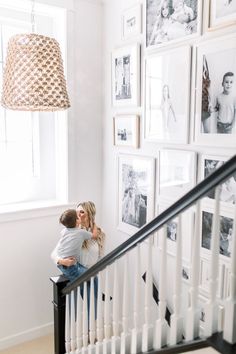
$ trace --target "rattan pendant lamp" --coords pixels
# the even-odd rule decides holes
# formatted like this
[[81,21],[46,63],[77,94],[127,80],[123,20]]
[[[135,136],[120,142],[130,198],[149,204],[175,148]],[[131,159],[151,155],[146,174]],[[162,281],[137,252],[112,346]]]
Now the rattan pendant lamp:
[[13,110],[26,111],[54,111],[63,110],[69,108],[70,104],[67,92],[63,68],[63,64],[59,44],[55,39],[34,33],[35,23],[34,16],[34,0],[32,0],[32,33],[28,34],[18,34],[10,38],[8,44],[7,55],[3,75],[2,106]]

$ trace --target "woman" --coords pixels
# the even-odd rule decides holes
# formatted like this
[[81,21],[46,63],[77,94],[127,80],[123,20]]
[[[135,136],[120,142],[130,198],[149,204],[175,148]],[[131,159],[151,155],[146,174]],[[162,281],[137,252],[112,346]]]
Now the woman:
[[[76,208],[77,214],[81,221],[81,225],[80,227],[97,235],[96,241],[92,239],[84,241],[82,248],[80,263],[85,267],[88,268],[95,264],[104,254],[105,233],[95,224],[96,209],[95,205],[92,201],[88,201],[77,204]],[[51,255],[51,256],[55,263],[68,267],[75,264],[76,261],[74,257],[70,257],[62,259],[58,257],[56,248]]]

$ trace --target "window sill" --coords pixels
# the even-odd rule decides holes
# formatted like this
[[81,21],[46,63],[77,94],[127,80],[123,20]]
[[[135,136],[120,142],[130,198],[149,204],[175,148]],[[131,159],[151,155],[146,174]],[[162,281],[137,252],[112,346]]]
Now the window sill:
[[55,200],[53,201],[31,202],[27,203],[20,203],[8,205],[0,205],[0,223],[4,222],[15,221],[19,220],[36,218],[45,217],[55,215],[60,215],[65,209],[70,208],[74,208],[77,203],[63,203]]

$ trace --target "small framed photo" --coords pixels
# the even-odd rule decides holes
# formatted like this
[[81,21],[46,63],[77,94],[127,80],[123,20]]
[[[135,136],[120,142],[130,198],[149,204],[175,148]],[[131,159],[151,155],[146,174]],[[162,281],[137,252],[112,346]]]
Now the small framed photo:
[[196,153],[192,151],[162,149],[160,152],[159,161],[159,182],[160,180],[159,191],[160,197],[170,197],[175,199],[179,198],[189,191],[192,187],[193,188],[196,182]]
[[122,18],[122,38],[125,40],[130,38],[131,37],[141,34],[142,30],[142,23],[141,18],[142,20],[141,10],[142,12],[141,4],[138,4],[138,5],[124,11]]
[[[178,48],[152,55],[147,57],[145,63],[145,76],[144,95],[145,101],[144,105],[145,123],[145,139],[151,141],[177,143],[175,144],[188,143],[189,125],[190,84],[191,49],[190,46],[183,46]],[[185,58],[184,62],[181,58]]]
[[[220,208],[222,209],[220,215],[220,220],[219,243],[219,248],[220,258],[227,261],[231,256],[232,251],[233,235],[233,221],[234,223],[233,214],[233,210],[228,209],[224,208]],[[201,247],[202,254],[203,254],[208,258],[210,253],[211,247],[212,232],[213,220],[213,208],[207,207],[203,207],[202,210],[200,223]]]
[[117,146],[121,146],[138,148],[139,146],[139,116],[135,115],[118,115],[113,118],[114,145]]
[[236,4],[235,0],[211,0],[210,3],[210,28],[235,24],[236,22]]
[[130,235],[134,234],[136,232],[149,221],[154,217],[154,189],[155,159],[148,157],[144,157],[133,155],[119,155],[118,178],[118,228]]
[[140,44],[135,44],[117,49],[112,52],[112,98],[113,106],[138,106],[140,101]]
[[146,30],[146,47],[148,48],[157,46],[163,44],[167,44],[183,40],[188,39],[201,33],[201,13],[202,4],[201,0],[196,0],[192,1],[186,0],[146,0],[145,26]]
[[[206,155],[202,155],[201,158],[201,178],[202,180],[209,176],[212,173],[218,168],[223,165],[225,161],[226,161],[230,158],[228,157],[218,156]],[[223,183],[220,186],[220,201],[229,205],[232,204],[236,204],[236,173],[235,173],[228,179]],[[206,197],[213,199],[215,198],[215,188],[207,193]]]
[[195,142],[199,144],[221,146],[236,147],[236,57],[236,35],[231,35],[224,38],[223,37],[200,44],[196,47],[197,55],[196,84],[195,86],[196,92],[195,119]]

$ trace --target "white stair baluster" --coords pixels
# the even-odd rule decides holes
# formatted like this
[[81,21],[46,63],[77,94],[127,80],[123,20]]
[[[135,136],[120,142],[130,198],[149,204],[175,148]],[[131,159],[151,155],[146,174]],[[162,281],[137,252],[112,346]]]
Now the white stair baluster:
[[140,326],[141,328],[141,321],[140,316],[141,318],[141,314],[140,312],[143,304],[141,304],[141,276],[140,265],[141,261],[140,254],[140,245],[139,243],[136,247],[135,260],[135,265],[134,286],[134,315],[133,313],[134,321],[134,327],[131,332],[131,354],[135,354],[141,352],[141,344],[142,344],[141,340],[142,332]]
[[166,285],[167,263],[166,241],[167,237],[167,225],[164,225],[162,234],[161,235],[161,242],[162,246],[161,255],[160,274],[159,289],[159,318],[160,319],[156,320],[154,334],[154,338],[153,345],[154,349],[159,349],[165,345],[167,344],[168,325],[166,320],[165,318],[167,301],[166,303]]
[[103,319],[103,310],[102,291],[102,274],[101,271],[98,275],[98,289],[97,308],[97,335],[96,350],[96,354],[102,354],[103,352],[103,343],[104,333],[103,324],[104,326]]
[[230,283],[230,293],[229,297],[226,301],[225,306],[225,318],[224,325],[223,338],[228,342],[234,344],[236,343],[236,204],[234,207],[234,218],[233,231],[231,237],[229,241],[231,246],[233,247],[229,247],[231,250],[231,262]]
[[70,352],[70,347],[71,349],[70,342],[70,295],[66,295],[66,305],[65,322],[65,344],[66,354],[69,354]]
[[213,218],[211,240],[211,258],[210,279],[209,283],[210,287],[210,296],[208,301],[205,306],[205,320],[204,335],[207,337],[211,336],[213,333],[217,332],[218,328],[218,316],[219,308],[216,297],[217,293],[218,280],[219,266],[219,245],[220,237],[219,233],[220,229],[220,219],[219,208],[220,202],[219,204],[220,187],[218,186],[215,190],[215,205]]
[[90,354],[95,353],[95,340],[96,334],[95,315],[95,305],[94,286],[94,277],[91,277],[90,284],[90,302],[89,321],[89,339],[90,343],[88,349],[88,353]]
[[80,350],[82,347],[82,299],[80,293],[80,287],[78,287],[77,290],[77,304],[76,321],[76,342],[77,350]]
[[130,299],[129,286],[128,257],[128,253],[126,253],[124,257],[124,273],[123,296],[122,317],[122,326],[123,330],[121,334],[121,348],[120,352],[121,354],[125,354],[130,352],[130,346],[131,336],[129,330],[129,322],[130,314],[129,297]]
[[174,284],[173,307],[173,313],[171,316],[170,341],[170,345],[174,345],[182,340],[183,330],[183,319],[181,314],[182,284],[182,215],[179,215],[178,220],[177,237],[176,242],[175,275]]
[[110,354],[111,350],[111,315],[110,296],[109,277],[109,268],[107,265],[105,272],[105,295],[104,314],[104,330],[103,349],[103,354]]
[[87,288],[87,282],[84,282],[83,285],[83,336],[82,334],[83,342],[82,353],[85,352],[87,352],[88,340],[88,305]]
[[119,324],[120,316],[119,318],[120,313],[119,308],[120,303],[119,302],[119,291],[120,291],[118,275],[118,261],[116,260],[114,264],[114,268],[113,287],[113,296],[112,294],[113,302],[113,306],[112,308],[113,316],[112,329],[113,327],[112,346],[112,351],[111,349],[112,354],[120,353],[120,339],[119,335],[120,333],[119,328]]
[[185,340],[190,341],[199,336],[199,322],[200,316],[198,306],[198,288],[199,282],[200,260],[200,201],[196,202],[195,224],[193,240],[193,244],[191,254],[190,284],[189,295],[190,303],[189,307],[187,311],[186,323],[185,332]]
[[152,240],[153,239],[149,238],[148,243],[148,252],[147,269],[146,273],[145,292],[145,307],[144,312],[145,318],[145,322],[142,329],[142,351],[145,352],[151,349],[152,349],[153,339],[153,333],[152,312],[152,294],[153,290],[152,279]]
[[71,352],[74,354],[74,353],[76,349],[76,332],[75,315],[75,294],[74,290],[72,291],[71,292],[71,304],[70,315],[71,313],[70,320],[70,327],[71,345]]

